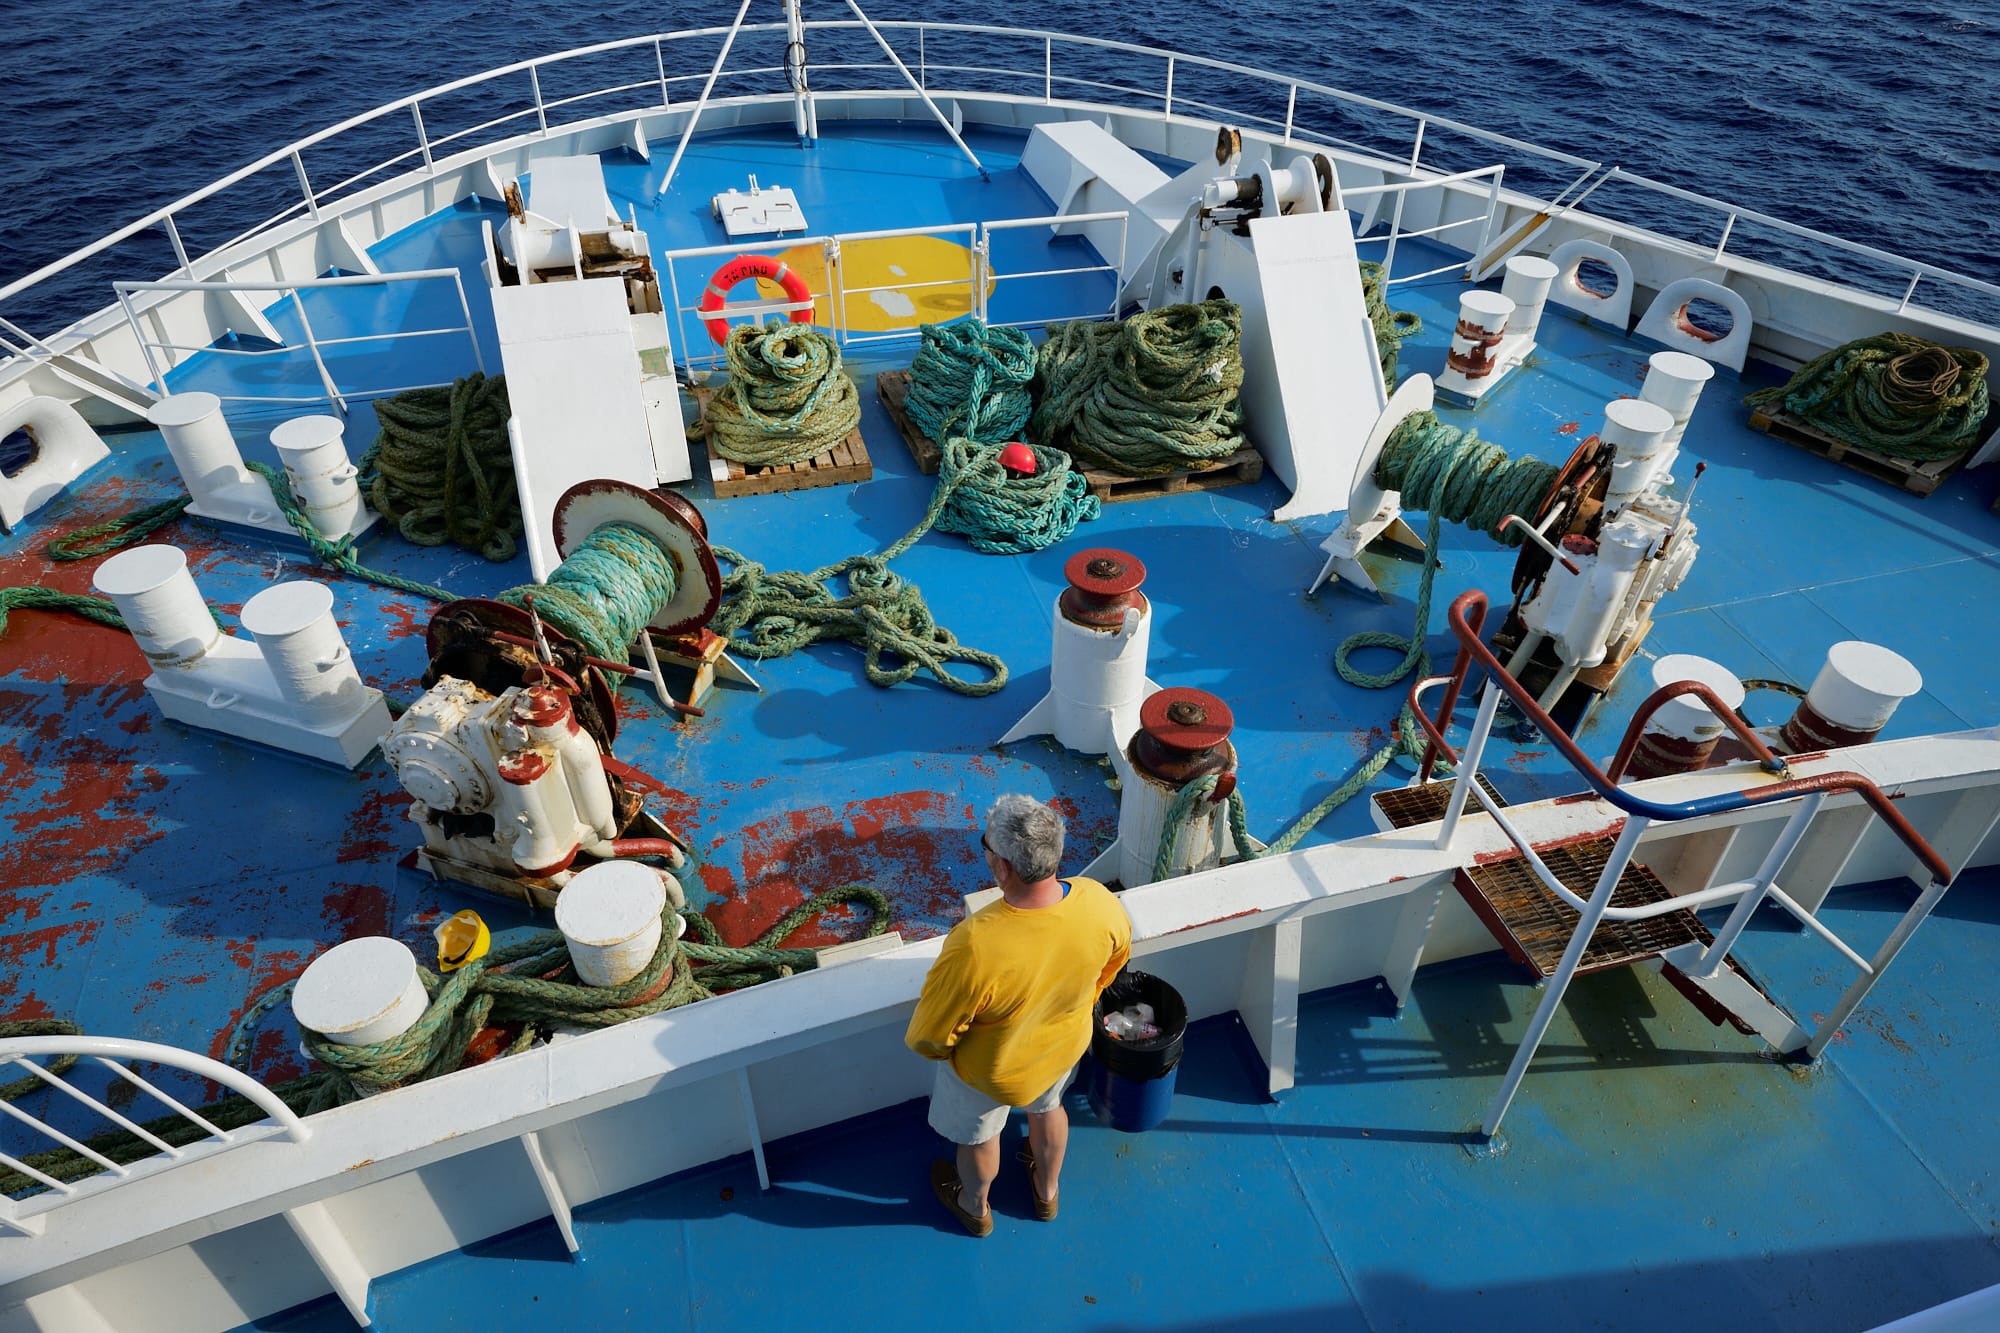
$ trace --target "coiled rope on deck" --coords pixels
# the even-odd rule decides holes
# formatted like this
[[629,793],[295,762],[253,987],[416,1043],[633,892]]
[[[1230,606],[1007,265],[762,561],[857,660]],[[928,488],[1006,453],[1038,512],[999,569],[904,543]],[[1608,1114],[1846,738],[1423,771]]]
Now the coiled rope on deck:
[[960,437],[982,444],[1017,440],[1033,409],[1030,385],[1036,373],[1037,355],[1030,338],[1018,328],[990,327],[976,317],[947,324],[926,324],[921,328],[922,342],[912,362],[912,380],[906,409],[912,422],[930,439],[941,442]]
[[998,462],[1003,444],[955,437],[945,440],[940,467],[940,490],[948,493],[935,521],[937,529],[965,536],[975,549],[988,554],[1018,554],[1041,550],[1066,538],[1081,521],[1095,520],[1101,513],[1101,501],[1090,493],[1088,482],[1060,449],[1029,446],[1036,459],[1036,472],[1027,476],[1014,476]]
[[698,434],[706,433],[711,450],[726,458],[751,466],[793,465],[830,451],[858,426],[861,412],[858,390],[844,371],[841,350],[830,336],[807,324],[781,323],[768,326],[740,325],[733,328],[724,347],[729,379],[708,404]]
[[[1404,508],[1427,512],[1424,560],[1415,601],[1413,630],[1406,636],[1383,631],[1360,631],[1345,638],[1336,649],[1334,665],[1342,679],[1361,688],[1390,688],[1414,672],[1429,676],[1432,667],[1425,647],[1442,524],[1456,521],[1482,531],[1506,547],[1520,544],[1519,530],[1497,531],[1509,513],[1532,515],[1560,472],[1555,465],[1532,457],[1513,459],[1496,445],[1439,421],[1433,413],[1423,410],[1403,419],[1385,443],[1374,470],[1374,480],[1386,490],[1400,491]],[[1406,702],[1396,717],[1393,739],[1369,755],[1344,781],[1261,852],[1244,851],[1246,859],[1290,852],[1327,815],[1363,790],[1397,757],[1420,758],[1427,742]],[[1187,821],[1214,790],[1220,775],[1207,775],[1182,788],[1168,809],[1154,863],[1154,878],[1163,879],[1172,874],[1174,851]],[[1229,826],[1237,847],[1248,850],[1247,811],[1240,787],[1227,797]],[[1366,672],[1352,663],[1354,653],[1378,647],[1402,654],[1385,672]]]
[[450,542],[497,562],[513,558],[524,526],[516,485],[508,427],[511,412],[504,377],[475,374],[446,387],[419,389],[377,401],[374,409],[380,432],[360,460],[361,484],[371,506],[416,545],[435,546]]
[[1115,323],[1076,321],[1051,325],[1037,357],[1037,406],[1029,424],[1030,438],[1038,445],[1063,448],[1084,462],[1138,478],[1199,469],[1229,457],[1244,445],[1238,396],[1244,376],[1240,352],[1241,311],[1233,302],[1217,299],[1200,303],[1164,306]]
[[550,574],[546,584],[521,586],[499,593],[497,601],[526,609],[532,599],[532,611],[600,659],[623,663],[644,627],[678,592],[678,573],[667,552],[651,534],[631,523],[613,522],[591,531]]
[[1371,261],[1359,261],[1365,306],[1375,337],[1378,356],[1385,384],[1393,390],[1397,382],[1400,342],[1421,331],[1423,324],[1416,312],[1392,310],[1387,302],[1387,271],[1382,264]]
[[[840,903],[868,906],[873,916],[862,937],[877,936],[888,928],[892,905],[881,892],[859,883],[813,894],[746,948],[724,946],[707,920],[692,912],[680,913],[698,939],[676,939],[674,908],[664,913],[661,945],[645,970],[619,987],[598,988],[580,984],[560,932],[542,931],[497,944],[488,955],[444,977],[418,967],[430,1001],[424,1017],[402,1036],[370,1046],[341,1047],[310,1031],[301,1034],[306,1051],[323,1067],[270,1088],[292,1110],[307,1115],[352,1101],[363,1095],[452,1072],[461,1066],[482,1027],[521,1027],[506,1053],[518,1052],[555,1029],[610,1027],[734,989],[817,967],[817,950],[781,947],[795,931]],[[102,1165],[74,1149],[59,1148],[25,1157],[25,1165],[64,1183],[96,1173]],[[227,1131],[265,1119],[265,1112],[244,1097],[232,1095],[195,1109],[209,1123]],[[121,1164],[152,1156],[157,1146],[119,1129],[86,1140],[93,1152]],[[231,1064],[246,1065],[252,1027],[290,992],[289,981],[265,994],[241,1022],[228,1045]],[[208,1136],[206,1130],[177,1114],[144,1122],[141,1128],[176,1147]],[[46,1187],[20,1171],[0,1172],[0,1194],[17,1196]],[[0,1091],[10,1101],[42,1081],[31,1076]],[[79,1033],[72,1024],[34,1024],[35,1032]],[[48,1068],[59,1075],[66,1065],[54,1061]]]
[[1943,347],[1910,334],[1889,332],[1848,342],[1808,362],[1784,384],[1750,394],[1745,401],[1752,406],[1777,405],[1816,429],[1853,445],[1913,461],[1935,461],[1963,453],[1975,444],[1989,407],[1988,358],[1974,349]]

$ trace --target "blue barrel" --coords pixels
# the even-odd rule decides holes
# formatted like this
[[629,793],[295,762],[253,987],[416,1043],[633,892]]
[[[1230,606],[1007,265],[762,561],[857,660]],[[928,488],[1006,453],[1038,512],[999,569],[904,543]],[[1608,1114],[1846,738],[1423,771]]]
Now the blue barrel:
[[[1170,1113],[1178,1064],[1182,1056],[1187,1017],[1185,1002],[1171,986],[1150,974],[1125,970],[1108,987],[1096,1005],[1087,1092],[1092,1111],[1102,1121],[1123,1132],[1140,1132],[1160,1125]],[[1160,1031],[1157,1037],[1141,1040],[1121,1040],[1110,1035],[1102,1025],[1103,1016],[1141,1002],[1151,1005]]]

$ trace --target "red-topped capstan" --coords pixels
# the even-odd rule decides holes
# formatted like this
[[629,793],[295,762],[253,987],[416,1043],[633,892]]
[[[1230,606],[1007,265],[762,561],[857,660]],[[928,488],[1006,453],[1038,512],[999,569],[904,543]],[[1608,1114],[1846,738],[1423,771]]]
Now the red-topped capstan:
[[1146,698],[1140,709],[1140,725],[1132,741],[1131,758],[1145,773],[1181,786],[1198,777],[1233,769],[1236,756],[1228,740],[1235,719],[1227,704],[1212,694],[1192,688],[1173,688],[1161,690]]
[[1145,567],[1135,556],[1110,548],[1094,548],[1077,553],[1065,563],[1064,574],[1069,586],[1058,601],[1064,617],[1080,625],[1115,628],[1122,624],[1127,608],[1146,609],[1147,602],[1139,590],[1145,578]]

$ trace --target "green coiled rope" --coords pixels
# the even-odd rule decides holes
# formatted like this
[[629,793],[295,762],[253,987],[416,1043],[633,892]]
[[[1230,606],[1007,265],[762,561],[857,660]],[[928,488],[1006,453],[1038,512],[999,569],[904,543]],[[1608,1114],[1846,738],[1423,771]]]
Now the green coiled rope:
[[913,423],[931,440],[943,442],[958,436],[983,444],[1017,440],[1030,415],[1033,400],[1029,388],[1036,371],[1036,351],[1029,337],[1018,328],[990,327],[976,316],[947,324],[925,324],[921,330],[922,342],[912,362],[912,381],[906,409]]
[[589,533],[549,576],[546,584],[521,586],[499,593],[497,601],[526,609],[532,599],[533,611],[599,659],[623,663],[647,622],[677,594],[679,577],[670,557],[651,534],[634,525],[620,522],[603,525]]
[[1382,264],[1371,261],[1359,261],[1365,306],[1375,337],[1377,350],[1385,384],[1393,390],[1397,383],[1400,342],[1421,331],[1424,323],[1415,312],[1391,310],[1387,300],[1387,271]]
[[740,325],[733,328],[725,346],[728,381],[708,404],[697,436],[706,433],[712,452],[752,467],[797,464],[830,451],[860,424],[859,392],[844,370],[841,351],[831,336],[807,324],[786,322],[766,326]]
[[1102,504],[1089,490],[1088,482],[1061,450],[1030,446],[1038,466],[1031,476],[1015,477],[997,461],[1004,445],[956,437],[945,440],[940,468],[940,489],[947,494],[936,520],[937,529],[965,536],[975,549],[988,554],[1018,554],[1041,550],[1066,538],[1080,522],[1098,518]]
[[1029,424],[1030,439],[1038,445],[1062,448],[1084,462],[1135,477],[1156,476],[1218,464],[1244,446],[1239,393],[1244,378],[1240,351],[1241,311],[1233,302],[1218,300],[1166,306],[1114,323],[1076,321],[1051,325],[1037,357],[1037,405]]
[[[1497,446],[1439,421],[1433,413],[1424,410],[1404,418],[1385,443],[1373,473],[1378,486],[1401,492],[1404,508],[1427,512],[1425,555],[1415,601],[1413,631],[1407,636],[1381,631],[1364,631],[1348,636],[1336,649],[1334,664],[1342,679],[1361,688],[1389,688],[1415,672],[1429,676],[1432,667],[1425,648],[1441,530],[1444,522],[1458,522],[1485,532],[1504,546],[1518,545],[1522,538],[1518,530],[1497,531],[1510,512],[1531,516],[1560,469],[1535,457],[1512,459]],[[1368,756],[1351,775],[1261,852],[1245,852],[1246,858],[1288,853],[1327,815],[1366,788],[1395,758],[1420,758],[1427,742],[1406,703],[1396,717],[1393,739]],[[1215,788],[1219,775],[1209,775],[1184,786],[1168,809],[1154,863],[1154,879],[1168,878],[1184,825]],[[1227,817],[1238,848],[1248,849],[1247,811],[1240,787],[1229,795]],[[1386,671],[1369,673],[1352,664],[1353,654],[1367,648],[1386,648],[1402,656]]]
[[[867,905],[873,914],[864,938],[880,934],[888,927],[892,905],[881,892],[858,883],[812,895],[746,948],[724,947],[704,917],[682,912],[697,940],[677,939],[672,906],[664,913],[661,944],[645,971],[619,987],[597,988],[580,984],[559,931],[536,932],[496,945],[486,956],[444,977],[418,967],[431,1003],[417,1024],[400,1036],[371,1046],[341,1047],[310,1031],[302,1034],[305,1050],[323,1067],[270,1088],[294,1112],[311,1114],[353,1101],[360,1096],[451,1072],[462,1065],[474,1036],[485,1026],[521,1026],[507,1053],[520,1051],[554,1028],[599,1028],[628,1022],[716,994],[817,967],[816,950],[782,948],[784,939],[835,904]],[[69,1148],[59,1148],[25,1157],[25,1164],[59,1181],[72,1181],[101,1171],[100,1163]],[[198,1108],[196,1114],[227,1131],[266,1119],[264,1110],[234,1094]],[[86,1145],[120,1165],[151,1156],[157,1148],[126,1130],[97,1134]],[[176,1114],[145,1122],[141,1127],[175,1147],[207,1137],[207,1131]],[[0,1193],[18,1197],[46,1187],[23,1172],[0,1172]],[[229,1044],[233,1064],[249,1050],[249,1013]],[[253,1012],[260,1017],[275,1007],[291,983],[261,997]],[[37,1031],[75,1032],[71,1024],[38,1027]]]
[[1973,349],[1944,347],[1909,334],[1890,332],[1848,342],[1808,362],[1784,384],[1750,394],[1745,401],[1752,406],[1775,405],[1826,434],[1850,444],[1912,461],[1936,461],[1963,453],[1975,445],[1990,402],[1987,356]]
[[360,459],[360,483],[372,507],[413,543],[432,547],[450,542],[498,563],[514,557],[524,526],[517,490],[508,427],[511,412],[504,377],[476,373],[445,387],[419,389],[375,402],[378,435]]

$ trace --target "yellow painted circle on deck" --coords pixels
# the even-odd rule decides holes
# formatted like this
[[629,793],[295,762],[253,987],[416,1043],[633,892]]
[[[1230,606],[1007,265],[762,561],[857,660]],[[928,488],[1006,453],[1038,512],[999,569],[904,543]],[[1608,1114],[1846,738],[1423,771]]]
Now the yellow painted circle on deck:
[[[855,332],[889,332],[964,317],[971,310],[971,252],[964,246],[932,236],[909,236],[844,242],[839,249],[846,308],[819,294],[812,322],[825,327],[840,325]],[[777,256],[817,294],[831,291],[823,250],[818,244],[787,249]],[[767,279],[756,280],[759,297],[785,300],[780,285]],[[996,284],[989,274],[985,289],[989,295]]]

